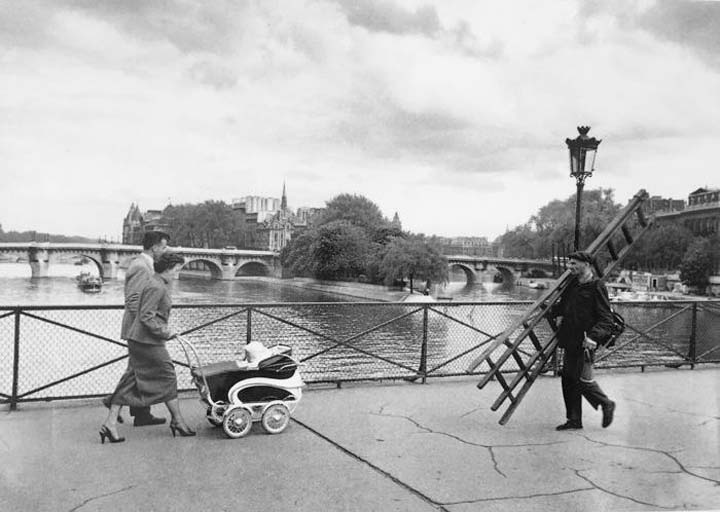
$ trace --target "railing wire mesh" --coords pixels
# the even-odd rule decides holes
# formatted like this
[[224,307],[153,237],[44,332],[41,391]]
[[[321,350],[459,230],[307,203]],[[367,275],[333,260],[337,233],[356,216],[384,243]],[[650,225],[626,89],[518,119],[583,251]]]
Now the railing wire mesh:
[[[303,362],[302,374],[306,383],[388,379],[421,379],[465,374],[469,363],[477,357],[489,343],[526,310],[529,302],[456,303],[302,303],[175,305],[171,320],[171,329],[180,332],[195,345],[204,364],[243,357],[245,343],[258,340],[267,346],[278,344],[291,345],[295,357]],[[122,306],[30,306],[0,308],[0,403],[98,396],[111,392],[127,364],[127,348],[119,336]],[[720,301],[655,301],[616,303],[615,308],[626,318],[627,328],[613,348],[597,353],[598,368],[693,365],[720,362]],[[175,362],[181,388],[189,388],[190,379],[185,356],[178,344],[170,341],[167,346]],[[525,359],[535,351],[529,340],[520,347]],[[549,325],[541,324],[536,331],[540,338],[550,335]],[[489,369],[482,364],[474,373],[484,373]]]

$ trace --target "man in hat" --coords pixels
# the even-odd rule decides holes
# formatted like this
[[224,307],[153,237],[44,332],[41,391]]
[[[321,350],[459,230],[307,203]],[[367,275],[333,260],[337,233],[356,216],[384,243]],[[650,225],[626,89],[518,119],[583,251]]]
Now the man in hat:
[[586,399],[594,409],[601,407],[603,415],[601,427],[606,428],[612,423],[616,404],[604,393],[593,378],[592,369],[595,349],[610,338],[613,321],[607,290],[603,282],[594,275],[594,259],[590,253],[579,251],[568,254],[568,263],[572,276],[570,284],[563,294],[559,302],[552,307],[549,313],[551,317],[561,318],[558,330],[558,346],[564,350],[561,380],[566,412],[566,422],[558,426],[556,430],[582,429],[582,396]]

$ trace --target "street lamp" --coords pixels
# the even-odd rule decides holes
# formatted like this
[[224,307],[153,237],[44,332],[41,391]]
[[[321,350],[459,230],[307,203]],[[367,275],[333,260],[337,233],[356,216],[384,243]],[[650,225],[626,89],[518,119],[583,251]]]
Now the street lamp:
[[580,248],[580,232],[581,200],[585,179],[591,176],[594,170],[594,164],[598,146],[601,141],[587,136],[590,126],[578,126],[579,137],[572,139],[568,138],[565,140],[569,150],[570,166],[570,176],[575,178],[577,187],[576,202],[575,228],[574,249],[577,252]]

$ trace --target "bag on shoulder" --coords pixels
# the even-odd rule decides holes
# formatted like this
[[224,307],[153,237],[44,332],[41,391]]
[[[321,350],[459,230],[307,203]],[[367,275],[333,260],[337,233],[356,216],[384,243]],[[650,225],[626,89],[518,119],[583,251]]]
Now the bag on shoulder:
[[606,347],[613,347],[617,338],[624,332],[625,328],[625,321],[623,317],[618,312],[611,308],[612,318],[613,316],[613,322],[612,326],[610,330],[610,336],[607,341],[603,345]]

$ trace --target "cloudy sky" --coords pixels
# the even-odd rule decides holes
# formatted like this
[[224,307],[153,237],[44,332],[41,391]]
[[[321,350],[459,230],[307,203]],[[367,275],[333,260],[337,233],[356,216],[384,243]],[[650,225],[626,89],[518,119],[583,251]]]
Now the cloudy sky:
[[720,187],[716,159],[720,137],[720,2],[605,0],[601,1],[357,0],[235,0],[204,2],[197,0],[10,0],[0,3],[0,222],[5,230],[34,230],[76,235],[120,237],[123,217],[133,201],[144,210],[211,199],[228,201],[246,195],[279,196],[285,181],[291,206],[321,206],[339,192],[362,194],[374,201],[389,218],[397,211],[406,229],[428,234],[494,237],[529,218],[543,203],[573,194],[575,182],[569,177],[565,137],[575,137],[577,124],[592,125],[590,134],[602,139],[595,173],[586,187],[612,187],[622,203],[643,187],[654,195],[679,198],[700,186]]

